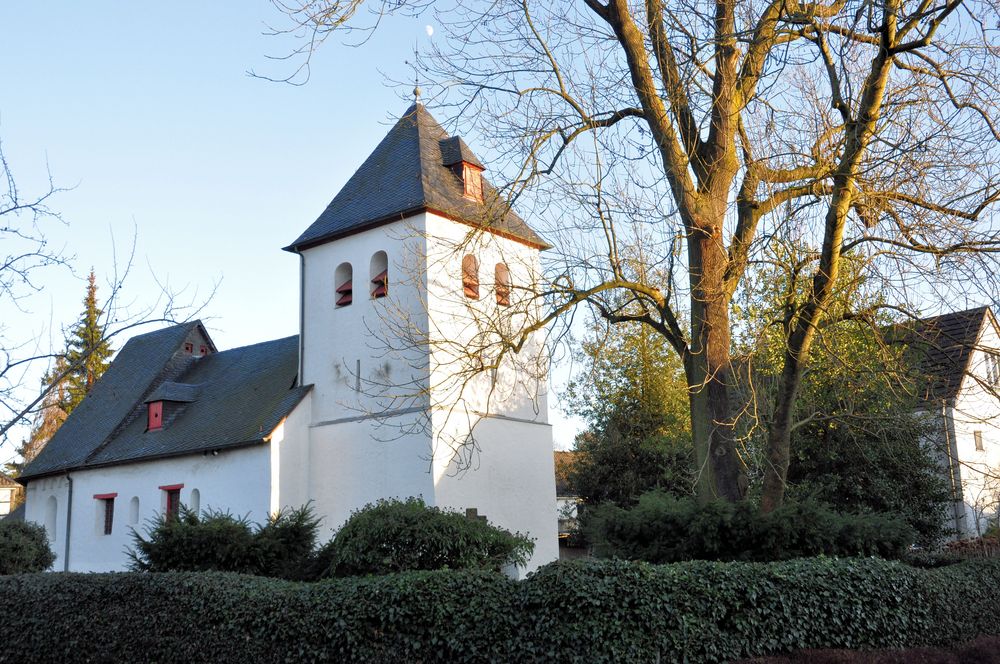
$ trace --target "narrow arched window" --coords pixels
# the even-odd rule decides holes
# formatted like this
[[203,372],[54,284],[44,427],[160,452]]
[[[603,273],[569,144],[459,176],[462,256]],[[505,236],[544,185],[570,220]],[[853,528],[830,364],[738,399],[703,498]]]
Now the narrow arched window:
[[189,508],[195,515],[199,514],[200,510],[200,491],[197,489],[192,489],[189,500]]
[[497,263],[495,267],[495,284],[496,300],[499,305],[504,306],[510,306],[510,295],[511,289],[510,274],[507,266],[503,263]]
[[132,526],[139,522],[139,518],[140,502],[138,496],[133,496],[130,502],[129,515],[129,522]]
[[467,298],[475,300],[479,299],[479,260],[473,255],[469,254],[464,257],[462,263],[462,278],[464,293]]
[[353,297],[353,270],[351,264],[346,262],[341,264],[336,268],[335,277],[336,308],[351,305]]
[[57,538],[57,500],[55,496],[49,496],[46,502],[45,521],[44,526],[50,540],[54,542]]
[[370,290],[372,299],[377,299],[387,296],[388,280],[388,261],[386,251],[378,251],[372,256],[370,266]]

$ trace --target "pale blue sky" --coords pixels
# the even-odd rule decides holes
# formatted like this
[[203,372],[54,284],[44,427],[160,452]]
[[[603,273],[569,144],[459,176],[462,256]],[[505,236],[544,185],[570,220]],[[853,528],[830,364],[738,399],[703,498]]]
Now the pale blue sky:
[[[122,253],[137,228],[136,272],[129,278],[127,298],[139,307],[159,291],[150,271],[173,285],[206,294],[219,279],[219,289],[204,315],[218,347],[228,348],[297,333],[297,257],[281,250],[311,223],[385,133],[391,120],[410,104],[410,86],[389,87],[384,76],[407,80],[413,75],[406,62],[415,45],[427,44],[426,19],[395,19],[385,22],[361,50],[330,42],[315,58],[309,84],[298,87],[250,78],[247,69],[280,76],[290,72],[290,65],[268,61],[267,55],[284,55],[295,45],[290,40],[264,36],[265,22],[280,23],[281,18],[268,2],[81,3],[10,0],[0,4],[0,71],[4,72],[0,107],[0,136],[21,190],[28,195],[45,187],[46,160],[57,185],[76,187],[52,201],[69,225],[50,230],[50,239],[73,255],[74,275],[52,269],[44,275],[45,291],[27,301],[28,314],[0,311],[12,337],[47,339],[77,316],[84,289],[83,274],[94,265],[102,282],[112,265],[112,233]],[[557,443],[566,447],[578,427],[553,412]],[[10,456],[10,450],[0,450],[0,463]]]

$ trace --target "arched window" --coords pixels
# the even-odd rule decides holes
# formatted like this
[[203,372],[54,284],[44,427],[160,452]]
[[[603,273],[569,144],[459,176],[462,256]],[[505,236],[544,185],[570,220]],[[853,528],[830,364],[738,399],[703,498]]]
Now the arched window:
[[352,304],[353,288],[352,282],[353,276],[353,270],[350,263],[342,263],[336,269],[335,274],[336,296],[336,307],[343,307]]
[[57,500],[55,496],[49,496],[46,502],[45,519],[44,527],[47,532],[50,539],[53,543],[57,538]]
[[462,278],[464,293],[467,298],[475,300],[479,299],[479,260],[473,255],[469,254],[464,257],[462,263]]
[[495,267],[495,284],[496,300],[499,305],[504,306],[510,306],[510,301],[511,283],[509,270],[504,263],[497,263]]
[[199,514],[200,510],[200,493],[198,489],[192,489],[189,501],[189,508],[194,514]]
[[387,296],[388,278],[388,261],[386,251],[378,251],[372,256],[370,264],[370,292],[372,299],[377,299]]
[[139,519],[139,513],[140,503],[139,498],[136,496],[131,499],[130,503],[129,516],[129,521],[130,525],[134,525],[138,523]]

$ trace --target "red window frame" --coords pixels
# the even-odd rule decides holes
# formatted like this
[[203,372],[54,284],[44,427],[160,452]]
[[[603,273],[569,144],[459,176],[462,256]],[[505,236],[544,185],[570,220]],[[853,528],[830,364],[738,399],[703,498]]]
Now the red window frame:
[[184,485],[182,484],[164,485],[159,487],[162,491],[166,492],[166,506],[164,514],[166,520],[175,519],[179,516],[180,502],[180,491]]
[[191,342],[185,342],[184,347],[184,351],[188,353],[193,353],[194,347],[193,343]]
[[200,348],[200,355],[204,356],[208,354],[208,347],[205,345],[201,345]]
[[162,416],[163,412],[163,401],[156,401],[148,404],[148,417],[147,430],[152,431],[162,429],[163,424],[163,420]]
[[104,515],[103,535],[111,535],[113,529],[114,503],[118,493],[105,493],[103,494],[95,494],[94,498],[103,502]]

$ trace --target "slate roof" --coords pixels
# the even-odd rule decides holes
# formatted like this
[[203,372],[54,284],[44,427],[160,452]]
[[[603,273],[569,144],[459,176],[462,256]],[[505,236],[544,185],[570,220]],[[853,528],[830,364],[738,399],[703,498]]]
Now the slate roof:
[[[211,354],[199,358],[181,352],[184,341],[196,325],[206,334],[198,321],[134,337],[121,350],[104,375],[20,477],[26,479],[76,469],[108,465],[260,443],[309,391],[310,387],[295,387],[298,361],[298,336],[291,337]],[[195,396],[187,388],[179,388],[184,396],[196,398],[180,406],[160,430],[146,431],[146,401],[158,392],[176,394],[178,384],[199,387]]]
[[969,372],[969,362],[977,346],[985,321],[993,317],[986,306],[932,317],[895,327],[895,333],[898,340],[906,345],[919,373],[928,381],[923,395],[925,401],[952,400],[958,395],[963,379]]
[[514,238],[540,248],[549,247],[502,199],[483,177],[484,203],[466,199],[460,178],[446,164],[464,159],[481,167],[479,161],[464,142],[448,135],[421,103],[412,104],[314,223],[285,249],[296,252],[315,245],[428,210]]

